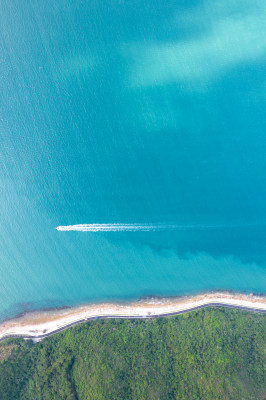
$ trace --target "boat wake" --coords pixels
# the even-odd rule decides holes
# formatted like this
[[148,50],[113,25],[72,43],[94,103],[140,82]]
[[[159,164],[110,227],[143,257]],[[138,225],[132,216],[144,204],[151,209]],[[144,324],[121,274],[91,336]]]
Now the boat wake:
[[130,231],[149,231],[168,230],[182,228],[186,228],[187,226],[178,225],[170,224],[145,224],[147,223],[139,224],[133,224],[111,223],[109,224],[83,224],[63,226],[58,226],[56,229],[59,231],[77,231],[88,232],[86,231],[93,232],[109,232]]
[[149,223],[137,223],[133,224],[113,223],[106,224],[79,224],[75,225],[59,226],[55,228],[59,231],[71,231],[94,232],[120,232],[129,231],[133,232],[138,231],[152,231],[181,230],[202,229],[200,230],[210,229],[229,228],[233,228],[240,227],[240,225],[219,225],[215,224],[213,225],[187,224],[183,224]]

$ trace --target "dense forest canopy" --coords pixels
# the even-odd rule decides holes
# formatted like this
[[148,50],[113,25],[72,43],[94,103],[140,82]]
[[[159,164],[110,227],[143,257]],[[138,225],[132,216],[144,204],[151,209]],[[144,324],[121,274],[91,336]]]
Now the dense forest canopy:
[[118,319],[93,321],[78,325],[65,331],[47,338],[36,344],[20,339],[9,339],[0,344],[0,398],[4,400],[63,399],[72,400],[76,399],[119,400],[177,399],[232,400],[266,399],[265,382],[265,336],[266,330],[265,315],[221,308],[217,309],[207,308],[175,317],[140,320],[122,320]]

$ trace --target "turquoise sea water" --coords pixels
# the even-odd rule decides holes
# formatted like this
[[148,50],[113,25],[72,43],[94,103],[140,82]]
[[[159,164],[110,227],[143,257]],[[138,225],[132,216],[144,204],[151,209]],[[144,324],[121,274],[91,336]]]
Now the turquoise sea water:
[[[24,310],[109,300],[126,300],[148,295],[179,295],[208,290],[225,289],[248,292],[266,292],[266,147],[265,126],[266,4],[264,0],[209,0],[203,1],[167,0],[66,0],[2,0],[0,4],[0,318],[11,316]],[[179,224],[183,229],[140,232],[61,232],[54,229],[58,226],[91,223],[122,223]]]

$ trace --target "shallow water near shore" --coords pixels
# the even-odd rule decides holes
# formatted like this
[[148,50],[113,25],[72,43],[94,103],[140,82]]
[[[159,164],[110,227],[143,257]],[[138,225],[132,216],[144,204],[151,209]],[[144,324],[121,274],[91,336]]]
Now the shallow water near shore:
[[[40,2],[33,0],[26,2],[3,0],[0,5],[0,76],[0,320],[27,310],[76,305],[86,303],[135,300],[142,296],[170,296],[191,294],[218,289],[249,293],[266,293],[266,204],[265,73],[266,48],[265,1],[180,1],[99,1]],[[159,224],[176,224],[180,229],[140,232],[59,232],[56,226],[92,223]]]

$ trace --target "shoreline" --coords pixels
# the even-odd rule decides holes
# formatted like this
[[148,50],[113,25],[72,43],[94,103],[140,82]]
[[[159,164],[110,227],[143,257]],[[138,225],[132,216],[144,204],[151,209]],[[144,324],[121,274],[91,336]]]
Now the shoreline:
[[32,339],[37,341],[43,338],[59,332],[75,325],[81,323],[96,319],[112,318],[129,319],[157,318],[178,315],[188,312],[207,307],[224,307],[256,312],[266,313],[266,296],[256,296],[237,293],[219,292],[214,293],[208,293],[191,296],[172,298],[149,298],[134,302],[121,304],[109,303],[84,305],[82,306],[57,309],[50,311],[34,311],[26,313],[22,316],[15,318],[6,320],[0,323],[0,342],[9,338],[17,338]]

